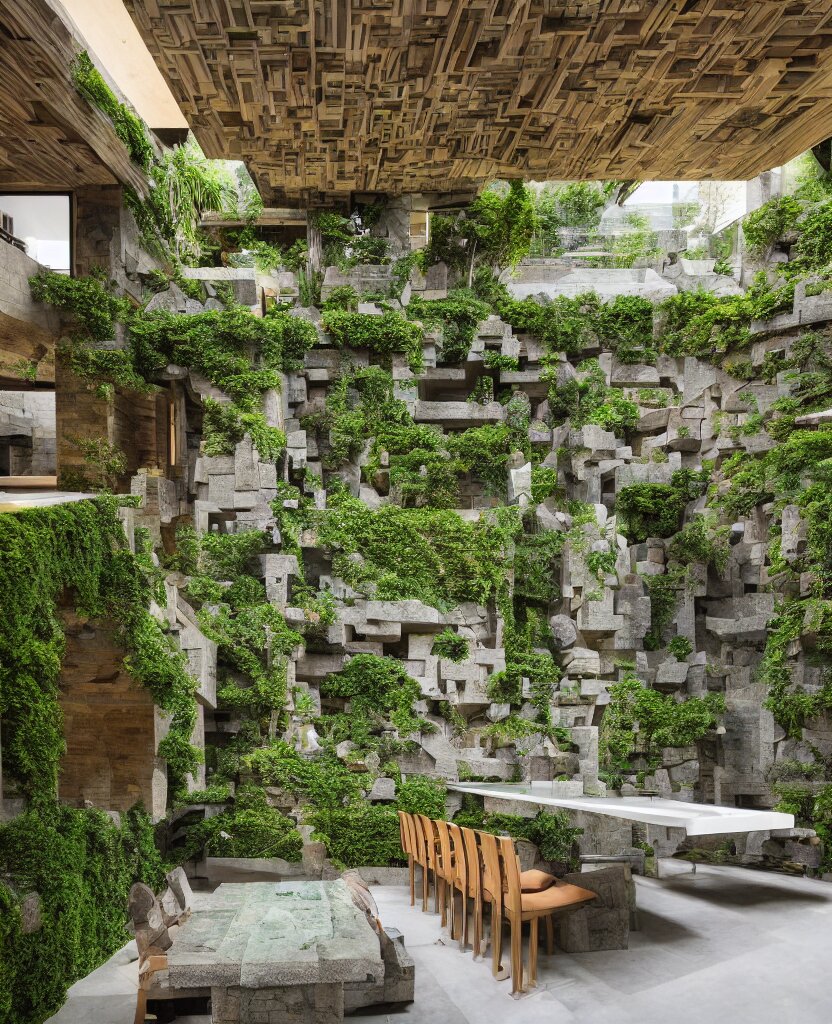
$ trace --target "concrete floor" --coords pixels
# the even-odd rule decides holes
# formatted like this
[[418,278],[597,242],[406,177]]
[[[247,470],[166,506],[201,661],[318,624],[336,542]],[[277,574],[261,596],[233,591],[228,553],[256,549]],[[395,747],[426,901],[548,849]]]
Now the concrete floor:
[[[686,864],[664,860],[661,880],[637,878],[640,931],[631,933],[630,949],[578,955],[560,953],[539,959],[539,987],[519,1000],[510,998],[510,981],[494,982],[487,962],[476,962],[440,933],[438,917],[410,907],[407,890],[397,886],[372,886],[384,922],[403,931],[406,944],[416,963],[416,1002],[399,1012],[363,1012],[348,1019],[354,1024],[719,1024],[832,1024],[832,986],[829,982],[829,959],[832,948],[832,884],[734,868],[700,866],[694,876]],[[132,1024],[135,1001],[135,965],[127,949],[71,989],[68,1001],[53,1022],[60,1024]]]
[[517,1001],[510,997],[510,981],[493,981],[489,963],[477,962],[440,934],[438,917],[409,906],[409,898],[400,887],[372,887],[384,922],[400,928],[416,965],[416,1001],[401,1013],[352,1016],[353,1024],[427,1024],[728,1024],[832,1024],[832,986],[829,982],[829,958],[832,951],[832,884],[735,868],[700,866],[695,875],[680,862],[662,862],[663,880],[637,878],[640,931],[631,933],[629,949],[585,954],[564,954],[539,958],[539,987]]

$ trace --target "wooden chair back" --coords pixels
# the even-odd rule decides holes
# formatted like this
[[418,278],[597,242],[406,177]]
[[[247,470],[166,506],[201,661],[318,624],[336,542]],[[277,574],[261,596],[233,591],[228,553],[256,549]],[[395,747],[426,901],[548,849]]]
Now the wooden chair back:
[[453,883],[462,893],[468,893],[468,881],[469,871],[466,848],[460,827],[452,822],[446,822],[449,835],[453,868]]
[[519,860],[512,839],[508,837],[497,837],[497,844],[499,852],[500,871],[503,885],[503,896],[506,910],[511,913],[522,913],[522,905]]
[[477,831],[477,839],[481,854],[482,874],[482,883],[483,891],[487,890],[490,898],[498,907],[502,905],[502,880],[499,851],[497,837],[490,833]]
[[400,825],[400,840],[403,851],[410,856],[415,856],[415,845],[412,824],[409,813],[399,810],[398,813]]
[[476,897],[481,888],[482,882],[482,869],[480,852],[477,840],[477,834],[473,829],[462,827],[461,832],[466,854],[468,892],[469,896]]
[[425,861],[429,869],[436,872],[438,858],[437,854],[436,841],[437,835],[435,830],[433,821],[425,815],[419,814],[414,814],[414,822],[421,832],[421,838],[424,848]]
[[437,830],[439,839],[439,862],[436,868],[436,873],[447,882],[453,884],[454,878],[454,868],[451,847],[451,842],[448,827],[448,823],[441,819],[432,821]]

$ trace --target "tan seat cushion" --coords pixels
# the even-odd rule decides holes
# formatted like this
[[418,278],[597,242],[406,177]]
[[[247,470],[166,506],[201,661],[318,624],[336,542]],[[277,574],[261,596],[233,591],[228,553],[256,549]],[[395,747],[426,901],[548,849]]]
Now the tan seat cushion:
[[595,898],[596,894],[590,891],[569,883],[555,884],[544,891],[529,893],[522,893],[521,898],[522,911],[542,911],[575,906]]
[[556,877],[549,873],[538,869],[529,869],[520,873],[520,885],[522,893],[536,893],[547,889],[556,883]]

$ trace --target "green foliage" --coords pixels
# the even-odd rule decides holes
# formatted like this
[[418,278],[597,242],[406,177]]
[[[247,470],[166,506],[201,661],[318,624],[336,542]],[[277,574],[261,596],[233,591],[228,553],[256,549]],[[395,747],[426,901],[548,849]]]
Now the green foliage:
[[[279,370],[285,369],[284,335],[287,317],[256,317],[242,306],[228,309],[215,310],[184,316],[161,310],[133,318],[129,325],[130,342],[137,370],[146,378],[151,378],[171,363],[190,367],[204,374],[212,384],[227,393],[242,412],[253,412],[260,396],[268,389],[280,387]],[[260,366],[251,365],[257,356],[261,362]]]
[[648,299],[637,296],[618,295],[612,302],[600,304],[595,313],[595,327],[603,348],[612,350],[623,363],[654,363],[657,355],[653,337],[653,305]]
[[459,272],[467,268],[469,279],[473,277],[476,268],[482,266],[492,271],[498,268],[513,267],[528,254],[534,230],[534,208],[531,193],[521,181],[513,181],[506,187],[505,183],[497,183],[483,191],[463,212],[455,216],[431,215],[429,244],[425,252],[424,263],[428,266],[444,261],[451,269]]
[[401,847],[399,819],[396,810],[389,806],[358,803],[345,808],[318,808],[309,815],[308,820],[314,829],[313,837],[325,843],[329,855],[337,865],[347,868],[359,867],[363,865],[386,866],[404,863],[406,859]]
[[680,518],[686,503],[682,495],[670,484],[637,483],[621,487],[616,496],[616,510],[623,531],[629,540],[634,543],[646,541],[648,537],[668,537],[677,532],[680,524]]
[[274,741],[268,746],[254,750],[243,757],[243,767],[254,774],[264,785],[280,787],[293,796],[302,798],[314,808],[338,808],[359,800],[363,791],[371,788],[372,778],[368,773],[354,771],[337,758],[331,751],[325,751],[314,759],[304,757],[283,741]]
[[482,808],[473,808],[469,805],[455,815],[454,820],[458,825],[496,834],[508,834],[515,839],[524,839],[537,845],[543,859],[552,862],[566,864],[569,869],[575,866],[575,840],[583,833],[583,829],[572,826],[566,811],[547,812],[541,811],[533,818],[526,818],[516,815],[483,812]]
[[158,752],[168,759],[169,778],[174,792],[184,784],[186,772],[196,769],[195,752],[188,742],[196,716],[193,679],[184,671],[184,656],[175,652],[167,635],[148,611],[152,588],[136,558],[128,551],[113,499],[102,499],[21,511],[0,516],[0,580],[13,600],[7,600],[0,615],[0,713],[4,722],[4,765],[36,807],[52,800],[56,791],[59,760],[63,752],[62,718],[58,701],[58,676],[64,648],[64,633],[56,604],[65,592],[81,615],[114,618],[128,653],[126,667],[141,684],[147,686],[159,707],[174,714],[171,731]]
[[546,604],[554,603],[560,596],[560,560],[566,537],[564,533],[551,530],[524,533],[516,538],[513,561],[515,579],[514,586],[515,596]]
[[213,783],[202,790],[193,790],[181,796],[176,802],[176,807],[183,807],[201,804],[225,804],[231,800],[231,792],[229,784]]
[[352,658],[340,672],[328,675],[321,685],[321,698],[341,698],[350,701],[350,714],[344,723],[346,736],[363,749],[371,744],[371,733],[380,731],[390,723],[403,739],[424,729],[428,724],[414,712],[413,706],[421,697],[420,685],[407,674],[401,662],[396,659],[361,653]]
[[429,509],[405,509],[390,504],[373,512],[362,502],[344,493],[330,494],[328,508],[315,516],[319,543],[333,551],[333,570],[350,586],[362,592],[372,592],[377,600],[417,599],[445,611],[464,601],[487,602],[501,584],[507,563],[507,546],[516,528],[516,518],[512,514],[471,523],[462,520],[455,512]]
[[341,311],[326,311],[323,317],[323,327],[332,337],[336,345],[342,348],[367,348],[389,365],[393,353],[403,353],[407,358],[409,367],[415,374],[422,370],[422,329],[395,311],[389,311],[379,315],[364,314]]
[[803,209],[803,204],[793,196],[786,195],[773,198],[745,217],[742,222],[743,233],[747,250],[753,256],[762,257],[773,244],[794,228]]
[[787,266],[791,276],[823,270],[832,262],[832,198],[828,196],[811,207],[800,219],[798,225],[799,237],[792,250],[792,258]]
[[112,284],[97,276],[81,277],[71,277],[48,270],[41,270],[28,281],[33,301],[47,303],[71,314],[73,323],[73,333],[76,337],[98,342],[110,340],[114,337],[116,321],[123,319],[129,308],[129,301],[116,297]]
[[686,746],[694,743],[716,725],[718,718],[725,710],[725,697],[721,694],[709,693],[704,698],[690,697],[683,701],[677,701],[673,695],[660,693],[646,687],[637,677],[627,674],[624,679],[610,687],[610,702],[605,710],[600,729],[599,758],[606,771],[614,775],[626,774],[633,771],[631,760],[635,753],[644,756],[652,768],[657,753],[661,748]]
[[493,350],[489,350],[485,352],[483,360],[484,366],[488,369],[503,371],[514,372],[519,370],[519,357],[503,355]]
[[623,220],[628,230],[621,234],[614,236],[610,245],[613,266],[619,268],[629,268],[640,262],[655,260],[661,252],[657,245],[657,236],[650,228],[648,219],[643,215],[632,212],[625,214]]
[[237,191],[234,180],[222,161],[207,161],[193,136],[189,135],[184,143],[165,150],[159,159],[153,161],[150,173],[151,191],[143,205],[134,200],[130,205],[136,218],[144,243],[151,253],[169,260],[177,267],[182,264],[198,264],[205,250],[205,238],[200,226],[201,214],[206,211],[221,211],[231,208],[232,215],[236,215]]
[[714,567],[719,574],[724,573],[730,556],[729,538],[730,528],[716,525],[714,517],[705,514],[695,516],[673,539],[668,550],[669,558],[685,565],[695,562],[703,562]]
[[416,775],[411,775],[404,781],[400,783],[396,790],[397,808],[411,814],[422,814],[434,819],[443,819],[446,815],[446,800],[447,792],[445,780]]
[[123,476],[127,468],[127,459],[124,451],[112,444],[105,438],[82,438],[75,435],[67,435],[67,441],[82,454],[85,463],[90,469],[93,475],[90,486],[98,490],[114,490],[119,478]]
[[285,434],[278,428],[269,426],[263,413],[255,412],[241,412],[235,403],[221,403],[206,397],[203,401],[203,429],[204,453],[209,456],[230,455],[234,453],[235,446],[248,433],[254,446],[263,461],[275,461],[285,447]]
[[431,653],[436,656],[460,663],[466,661],[470,655],[470,649],[468,641],[448,626],[435,637]]
[[507,299],[499,304],[498,312],[502,319],[511,324],[516,332],[527,332],[543,342],[552,353],[563,352],[570,354],[578,354],[595,341],[594,321],[600,302],[595,294],[586,294],[573,298],[558,296],[551,302],[541,304],[531,298],[520,300]]
[[714,359],[723,353],[747,347],[751,338],[749,327],[754,319],[768,319],[776,313],[792,310],[794,286],[789,285],[773,290],[767,285],[765,273],[756,276],[753,286],[743,295],[718,297],[707,291],[681,292],[664,300],[659,307],[662,324],[660,339],[660,349],[672,356],[691,355]]
[[72,79],[77,90],[92,104],[103,112],[111,121],[116,134],[124,144],[132,161],[145,171],[149,170],[153,159],[153,149],[144,122],[124,104],[119,101],[92,62],[87,51],[81,51],[73,60],[71,66]]
[[326,299],[322,303],[322,311],[338,310],[355,313],[358,308],[359,296],[355,288],[350,285],[341,285],[332,288]]
[[[759,671],[759,680],[767,686],[767,695],[764,705],[792,738],[800,739],[806,723],[832,708],[832,680],[829,673],[830,657],[832,653],[832,614],[826,601],[811,598],[786,601],[776,609],[775,617],[771,620],[764,654]],[[817,650],[826,669],[823,686],[808,693],[803,686],[794,682],[790,662],[791,650],[804,632],[815,633]]]
[[669,653],[675,657],[677,661],[685,661],[693,651],[693,646],[690,640],[686,636],[678,635],[672,638],[668,643],[667,648]]
[[569,419],[573,428],[579,428],[587,424],[595,424],[620,436],[637,423],[639,416],[638,405],[624,397],[620,389],[609,387],[606,383],[606,375],[596,359],[583,361],[576,376],[559,383],[557,365],[546,368],[541,374],[541,379],[549,382],[549,404],[552,421],[556,424]]
[[[0,944],[0,1019],[18,1024],[40,1024],[60,1007],[69,984],[91,972],[128,941],[127,909],[130,886],[140,880],[159,890],[164,882],[161,860],[155,846],[150,818],[139,808],[126,813],[119,827],[99,810],[76,810],[51,803],[25,813],[0,826]],[[17,897],[33,892],[40,894],[42,927],[38,931],[23,934]]]
[[644,645],[647,650],[659,650],[663,645],[664,632],[673,620],[679,591],[687,582],[687,568],[667,570],[664,574],[648,575],[643,577],[651,601],[651,627],[644,639]]
[[532,466],[532,483],[531,490],[532,500],[535,504],[539,504],[548,498],[558,494],[561,489],[558,480],[558,473],[557,469],[541,466]]
[[414,295],[406,309],[409,318],[421,321],[427,328],[441,328],[442,337],[439,360],[444,366],[466,361],[478,324],[489,316],[490,310],[488,305],[474,297],[472,293],[463,289],[451,290],[446,299],[426,300]]
[[[687,469],[674,471],[669,484],[638,483],[622,487],[616,496],[616,511],[621,521],[622,530],[630,541],[636,543],[645,541],[650,537],[668,538],[679,530],[681,517],[687,503],[700,495],[709,478],[709,470],[694,471]],[[691,533],[684,540],[690,540]]]
[[265,792],[257,787],[249,786],[238,789],[232,809],[206,818],[188,829],[185,844],[174,852],[179,863],[202,856],[242,858],[280,858],[289,861],[300,861],[303,841],[294,821],[268,805]]

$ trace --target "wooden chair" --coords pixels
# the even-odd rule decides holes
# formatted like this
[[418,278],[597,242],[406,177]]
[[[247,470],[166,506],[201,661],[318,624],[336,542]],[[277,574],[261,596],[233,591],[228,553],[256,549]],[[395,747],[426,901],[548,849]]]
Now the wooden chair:
[[400,824],[400,840],[402,848],[407,856],[409,873],[410,897],[410,905],[415,906],[415,868],[417,861],[417,847],[415,830],[411,815],[399,809],[398,813]]
[[496,978],[502,975],[501,953],[503,914],[503,890],[498,843],[495,835],[477,830],[476,837],[481,857],[481,887],[480,918],[477,926],[481,939],[483,932],[482,912],[485,902],[490,905],[490,924],[488,941],[491,945],[492,959],[492,973]]
[[545,918],[547,933],[547,953],[551,955],[554,951],[554,939],[553,916],[573,910],[595,898],[596,894],[573,884],[559,882],[539,892],[525,893],[521,892],[519,863],[513,842],[510,838],[500,837],[496,840],[498,846],[501,876],[505,886],[502,901],[502,912],[509,923],[511,931],[511,962],[512,996],[525,992],[523,971],[522,936],[522,924],[528,921],[530,925],[529,963],[528,977],[530,986],[536,986],[538,945],[539,939],[539,919]]
[[[452,866],[451,901],[453,905],[455,931],[451,936],[458,939],[460,948],[464,950],[468,946],[469,928],[469,914],[468,909],[469,887],[469,873],[471,869],[468,864],[466,845],[460,827],[451,822],[446,822],[450,841]],[[456,915],[456,897],[458,893],[460,901],[460,914]]]
[[426,845],[422,827],[415,814],[408,814],[411,828],[412,840],[414,847],[414,860],[421,870],[422,911],[427,910],[429,894],[429,868]]
[[[477,840],[477,833],[472,829],[463,826],[460,830],[465,849],[467,870],[467,897],[473,901],[473,916],[474,924],[472,944],[474,957],[478,959],[482,951],[482,902],[483,898],[482,887],[482,867],[480,851]],[[466,929],[468,920],[466,915],[465,921]],[[467,933],[465,939],[467,943]]]
[[[439,858],[439,838],[433,821],[425,815],[419,814],[414,814],[413,819],[420,832],[425,862],[427,866],[427,872],[433,874],[434,884],[434,912],[439,913],[439,889],[437,869]],[[423,887],[423,912],[428,910],[429,882]]]
[[442,819],[431,821],[437,831],[439,840],[439,852],[436,869],[437,888],[439,892],[439,899],[441,910],[441,927],[448,927],[452,937],[455,937],[454,888],[455,868],[448,823]]
[[[489,903],[491,914],[489,940],[492,944],[492,970],[495,977],[500,976],[502,969],[500,965],[502,925],[502,907],[505,884],[500,867],[499,851],[494,834],[473,830],[464,830],[471,834],[468,844],[469,848],[476,846],[479,866],[478,890],[474,895],[474,940],[475,956],[481,955],[488,943],[484,941],[483,912],[485,902]],[[536,869],[531,869],[520,872],[521,891],[525,893],[541,892],[555,884],[557,880],[553,874]],[[469,865],[473,855],[472,851],[469,855]]]

